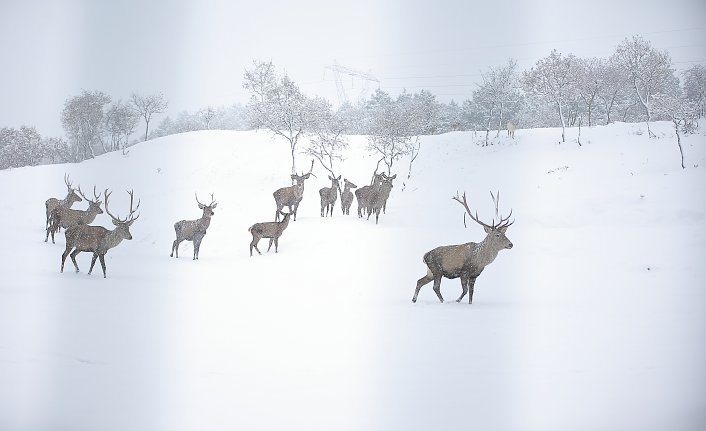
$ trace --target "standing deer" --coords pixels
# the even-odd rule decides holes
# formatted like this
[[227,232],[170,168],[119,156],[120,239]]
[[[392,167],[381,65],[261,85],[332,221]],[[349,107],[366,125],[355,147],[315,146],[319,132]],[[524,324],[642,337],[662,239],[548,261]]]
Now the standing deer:
[[357,185],[344,178],[344,189],[341,193],[341,204],[342,210],[344,215],[349,215],[350,208],[352,204],[354,195],[350,190],[353,188],[357,188]]
[[278,221],[282,210],[285,205],[289,208],[289,213],[292,213],[295,222],[298,207],[303,197],[304,189],[304,182],[312,175],[316,176],[312,173],[314,162],[313,158],[312,161],[309,173],[299,175],[293,174],[291,176],[292,180],[296,182],[295,185],[278,189],[273,194],[277,207],[275,217],[275,221]]
[[253,238],[250,244],[250,255],[252,258],[252,253],[253,247],[261,255],[257,245],[261,238],[268,238],[270,239],[267,251],[268,253],[273,243],[275,246],[275,252],[278,253],[278,240],[288,225],[291,214],[291,212],[286,213],[282,212],[283,217],[282,221],[257,223],[251,226],[248,230],[252,235]]
[[358,208],[357,209],[359,218],[363,217],[363,210],[367,213],[370,207],[371,198],[378,189],[379,185],[382,180],[384,173],[379,174],[373,173],[373,179],[371,185],[367,185],[362,187],[355,191],[355,195],[357,199]]
[[511,122],[508,122],[507,125],[507,135],[513,139],[514,139],[514,135],[516,128],[515,124]]
[[211,218],[214,214],[214,210],[217,205],[211,193],[212,201],[209,205],[202,204],[198,199],[197,195],[195,194],[199,209],[203,210],[202,218],[195,220],[183,220],[175,223],[174,227],[177,239],[173,242],[172,251],[169,257],[173,257],[175,252],[178,259],[178,248],[180,243],[185,240],[193,242],[194,250],[193,260],[199,259],[199,251],[202,240],[210,224]]
[[52,238],[52,243],[56,243],[54,241],[55,234],[61,226],[65,229],[77,225],[87,225],[93,222],[98,214],[104,213],[100,207],[102,203],[99,199],[100,195],[96,193],[96,188],[94,185],[94,201],[84,195],[79,186],[78,190],[79,194],[89,203],[89,207],[85,210],[76,210],[59,206],[54,209],[50,216],[51,223],[47,231],[45,241],[46,243],[50,234]]
[[67,187],[67,195],[64,199],[60,200],[56,198],[50,198],[45,202],[46,214],[46,229],[48,229],[51,223],[51,214],[53,210],[59,206],[70,208],[74,203],[82,201],[82,198],[76,194],[76,190],[72,187],[72,183],[70,182],[68,174],[64,174],[64,180]]
[[137,206],[133,210],[133,191],[129,191],[130,199],[130,211],[128,216],[123,220],[111,214],[108,208],[108,201],[110,194],[106,189],[104,193],[106,211],[111,218],[115,227],[112,231],[100,226],[77,225],[67,228],[65,232],[66,242],[66,248],[62,255],[61,268],[62,274],[66,258],[69,254],[78,274],[79,268],[76,261],[76,256],[81,252],[92,252],[93,256],[88,273],[90,275],[97,259],[99,257],[104,277],[106,279],[106,272],[105,255],[109,249],[113,248],[120,244],[123,240],[131,240],[132,236],[129,229],[132,224],[139,216],[135,217],[134,214],[138,209],[140,204],[139,199]]
[[[484,223],[471,213],[464,193],[462,200],[457,196],[452,198],[465,207],[464,222],[466,214],[483,227],[487,235],[480,243],[471,242],[458,245],[440,246],[424,254],[423,261],[428,267],[427,274],[418,280],[412,302],[416,302],[421,287],[434,280],[433,288],[440,301],[444,302],[440,289],[442,276],[449,279],[461,278],[462,293],[456,302],[460,302],[468,292],[470,305],[472,301],[475,281],[485,267],[494,261],[501,249],[512,249],[513,244],[505,235],[507,228],[515,222],[508,222],[512,212],[504,218],[498,215],[500,221],[496,224],[494,218],[491,225]],[[493,196],[491,191],[497,214],[499,195]]]
[[338,196],[339,184],[341,178],[340,174],[336,179],[330,175],[328,177],[332,182],[331,188],[327,187],[321,188],[319,191],[321,202],[321,217],[328,215],[332,216],[334,207],[336,201]]

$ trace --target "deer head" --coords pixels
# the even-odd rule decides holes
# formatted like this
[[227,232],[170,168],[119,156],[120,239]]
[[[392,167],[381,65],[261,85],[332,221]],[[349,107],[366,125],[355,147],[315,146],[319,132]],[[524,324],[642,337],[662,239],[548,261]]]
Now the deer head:
[[494,203],[496,216],[499,218],[497,225],[494,217],[491,224],[484,223],[480,220],[476,210],[475,217],[469,208],[465,191],[461,199],[457,194],[453,199],[460,203],[465,208],[464,219],[464,227],[465,225],[465,215],[468,214],[470,218],[483,227],[487,235],[483,242],[491,246],[491,250],[510,249],[514,246],[506,236],[506,231],[515,221],[509,222],[509,220],[512,215],[512,209],[507,217],[502,217],[499,213],[498,207],[499,203],[499,190],[495,196],[491,191],[490,194]]
[[202,203],[198,200],[197,194],[195,192],[195,197],[198,204],[199,208],[203,210],[203,216],[206,217],[210,217],[215,214],[214,209],[216,208],[217,204],[215,201],[213,194],[211,194],[212,199],[211,203],[207,205]]
[[102,214],[103,212],[100,206],[103,203],[99,199],[100,195],[96,193],[96,186],[94,186],[94,199],[92,200],[85,196],[82,192],[79,185],[78,190],[79,194],[89,203],[88,211],[97,214]]
[[134,214],[140,206],[140,200],[138,200],[137,208],[136,206],[133,210],[133,190],[127,192],[130,197],[130,208],[129,215],[124,220],[111,214],[108,207],[109,203],[109,197],[112,192],[109,193],[107,189],[104,191],[105,201],[105,206],[107,214],[111,217],[113,224],[116,226],[115,233],[120,239],[131,240],[132,236],[129,229],[133,222],[139,218],[139,213],[136,217]]
[[76,202],[81,202],[82,198],[76,194],[76,190],[72,186],[72,184],[68,175],[69,174],[64,174],[64,180],[67,187],[67,195],[65,200],[69,207]]

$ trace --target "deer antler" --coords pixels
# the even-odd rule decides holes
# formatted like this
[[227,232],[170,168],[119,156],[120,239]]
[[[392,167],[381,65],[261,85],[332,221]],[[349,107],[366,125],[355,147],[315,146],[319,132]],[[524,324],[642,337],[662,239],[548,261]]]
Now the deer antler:
[[64,178],[65,184],[67,185],[67,189],[68,187],[69,191],[71,191],[73,190],[71,180],[70,182],[70,178],[67,173],[65,173]]
[[94,190],[93,188],[94,194],[94,200],[92,200],[85,196],[80,188],[80,186],[77,188],[78,192],[82,197],[88,201],[93,202],[98,202],[99,197],[100,198],[99,194],[96,193],[96,187],[94,184]]
[[131,223],[139,218],[139,213],[137,217],[135,217],[133,215],[139,207],[141,202],[138,198],[138,206],[133,209],[133,191],[126,191],[130,196],[130,211],[128,216],[123,220],[111,214],[108,207],[109,203],[109,197],[112,192],[110,192],[106,189],[104,192],[106,213],[115,221],[122,223]]
[[202,203],[198,200],[197,194],[195,192],[195,197],[198,204],[205,207],[206,206],[212,207],[215,203],[215,201],[213,193],[210,194],[212,199],[211,203],[208,205],[206,205]]
[[[458,197],[458,191],[456,195],[452,198],[464,206],[467,214],[475,221],[486,228],[493,229],[505,228],[508,227],[514,223],[514,221],[509,223],[508,222],[512,214],[512,209],[508,216],[504,218],[499,215],[499,211],[498,207],[499,201],[499,190],[495,196],[491,191],[491,196],[495,205],[496,215],[500,220],[496,226],[494,218],[491,226],[479,220],[478,215],[476,211],[474,216],[469,207],[467,203],[466,193],[464,192],[462,198]],[[464,227],[465,225],[465,213],[464,215]]]

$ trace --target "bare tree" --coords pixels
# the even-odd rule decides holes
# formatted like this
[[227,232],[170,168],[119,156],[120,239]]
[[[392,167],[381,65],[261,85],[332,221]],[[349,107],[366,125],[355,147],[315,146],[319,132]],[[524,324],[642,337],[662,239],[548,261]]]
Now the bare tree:
[[651,138],[655,136],[650,129],[650,122],[652,118],[651,102],[655,94],[671,92],[679,85],[671,67],[671,59],[667,51],[659,51],[652,47],[650,42],[639,36],[634,36],[626,39],[616,48],[615,56],[622,68],[629,74],[631,83],[638,99],[645,111],[648,133]]
[[697,104],[689,100],[683,95],[675,95],[659,94],[653,96],[653,107],[654,113],[661,117],[665,117],[672,121],[674,126],[681,159],[681,167],[685,169],[683,148],[681,142],[681,137],[680,133],[688,132],[692,123],[698,118],[699,112],[699,108]]
[[83,90],[81,95],[70,98],[65,101],[61,116],[62,125],[68,136],[75,148],[75,160],[78,161],[89,158],[94,158],[96,154],[95,150],[95,146],[102,142],[101,137],[104,125],[104,106],[111,102],[111,97],[100,91],[91,92]]
[[326,100],[317,98],[312,101],[313,108],[311,113],[314,120],[312,124],[313,135],[309,147],[305,150],[305,154],[312,156],[320,163],[322,167],[328,171],[330,175],[336,177],[334,166],[334,161],[343,161],[342,152],[348,148],[349,144],[345,135],[347,126],[331,108],[330,103]]
[[146,126],[144,140],[148,139],[149,124],[153,115],[166,112],[168,104],[161,92],[155,94],[144,96],[134,93],[131,96],[131,103],[138,114],[145,120]]
[[570,96],[570,92],[575,79],[577,58],[571,54],[565,57],[554,49],[548,57],[539,60],[531,70],[525,72],[523,78],[525,87],[530,94],[538,96],[545,101],[556,106],[562,127],[562,142],[565,142],[565,129],[566,125],[565,114],[566,104]]
[[120,148],[125,155],[125,150],[129,142],[129,137],[134,131],[139,119],[138,114],[130,107],[120,100],[109,107],[105,114],[105,123],[104,127],[110,141],[110,148],[105,151],[116,151]]
[[697,107],[698,113],[698,117],[701,118],[706,114],[706,66],[702,65],[695,65],[683,72],[684,80],[684,88],[686,98],[694,103]]

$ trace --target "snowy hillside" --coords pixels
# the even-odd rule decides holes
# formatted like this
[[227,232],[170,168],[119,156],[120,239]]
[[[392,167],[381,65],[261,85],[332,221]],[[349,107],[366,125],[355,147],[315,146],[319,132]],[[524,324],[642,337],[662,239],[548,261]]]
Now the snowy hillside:
[[[127,156],[112,153],[84,163],[0,171],[3,194],[0,209],[4,244],[0,256],[0,430],[648,430],[697,430],[706,427],[706,283],[706,133],[684,138],[687,169],[681,169],[673,130],[668,122],[652,125],[659,138],[648,139],[645,124],[619,124],[582,130],[581,148],[574,141],[559,145],[557,129],[518,130],[514,141],[503,137],[491,147],[476,146],[471,131],[425,137],[408,181],[406,159],[392,168],[398,176],[388,205],[378,224],[351,216],[342,216],[338,201],[334,218],[320,218],[318,188],[331,186],[325,171],[317,166],[306,187],[296,223],[292,221],[280,240],[278,250],[249,257],[249,225],[274,219],[273,190],[291,184],[288,145],[265,132],[197,132],[137,144]],[[133,238],[107,253],[107,280],[97,267],[89,277],[90,254],[79,254],[79,274],[68,260],[65,273],[58,273],[65,240],[62,231],[54,244],[44,242],[44,201],[65,195],[64,172],[85,190],[111,188],[110,212],[125,217],[129,208],[128,189],[141,199],[140,216],[131,229]],[[411,303],[415,282],[427,272],[421,256],[435,246],[483,240],[484,232],[472,222],[464,229],[462,207],[450,197],[466,190],[471,208],[488,222],[494,213],[489,191],[501,190],[500,211],[512,210],[516,221],[507,233],[515,248],[503,251],[477,280],[473,304],[453,302],[461,292],[459,280],[442,280],[443,305],[427,284],[415,304]],[[176,221],[201,217],[193,193],[203,202],[213,193],[218,205],[196,262],[192,260],[192,243],[182,243],[178,260],[169,256]],[[365,137],[355,136],[339,172],[359,186],[368,184],[377,159],[365,153]],[[107,214],[100,214],[94,223],[113,229]],[[298,171],[308,169],[309,159],[299,156]]]

